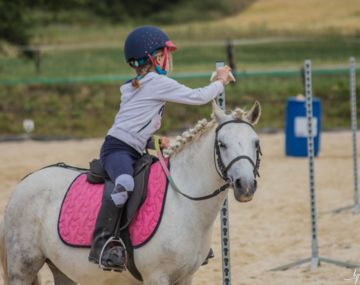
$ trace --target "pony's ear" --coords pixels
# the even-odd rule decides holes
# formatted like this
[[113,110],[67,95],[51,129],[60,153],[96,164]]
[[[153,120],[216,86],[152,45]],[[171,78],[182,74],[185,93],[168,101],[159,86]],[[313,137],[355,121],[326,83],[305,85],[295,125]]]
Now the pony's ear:
[[259,102],[257,101],[255,101],[255,102],[251,109],[245,115],[245,119],[250,123],[254,125],[257,124],[260,118],[261,114],[261,106]]
[[220,108],[216,103],[214,99],[212,102],[212,110],[213,108],[212,117],[218,122],[216,123],[221,123],[224,119],[226,116],[225,112],[222,110]]

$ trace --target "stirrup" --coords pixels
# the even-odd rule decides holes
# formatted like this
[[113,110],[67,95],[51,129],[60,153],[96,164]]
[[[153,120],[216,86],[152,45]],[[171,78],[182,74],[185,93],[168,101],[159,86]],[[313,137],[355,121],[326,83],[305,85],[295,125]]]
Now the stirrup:
[[[126,270],[127,258],[127,252],[126,247],[124,243],[121,238],[119,238],[112,236],[106,241],[102,248],[99,258],[98,264],[101,269],[105,271],[110,271],[115,270],[113,271],[121,272]],[[103,253],[104,255],[105,250],[110,243],[112,243],[112,242],[116,244],[116,243],[121,245],[124,249],[124,266],[122,267],[112,267],[104,266],[102,263]]]

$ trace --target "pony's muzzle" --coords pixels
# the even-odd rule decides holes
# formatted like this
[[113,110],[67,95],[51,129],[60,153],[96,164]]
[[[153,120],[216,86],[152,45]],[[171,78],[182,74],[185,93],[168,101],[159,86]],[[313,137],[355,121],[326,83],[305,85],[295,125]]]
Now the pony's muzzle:
[[233,184],[234,192],[235,197],[237,201],[242,202],[247,202],[251,201],[256,190],[257,186],[257,182],[255,179],[251,181],[247,181],[240,179],[236,179]]

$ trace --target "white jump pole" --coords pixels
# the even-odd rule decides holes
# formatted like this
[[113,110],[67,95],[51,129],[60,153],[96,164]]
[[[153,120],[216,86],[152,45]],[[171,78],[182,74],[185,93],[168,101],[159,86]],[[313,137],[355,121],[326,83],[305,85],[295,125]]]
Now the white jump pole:
[[352,147],[353,169],[353,189],[354,195],[353,193],[354,204],[349,206],[343,207],[335,210],[332,212],[338,213],[343,212],[341,211],[352,209],[353,213],[356,214],[360,213],[359,197],[358,184],[357,147],[357,119],[356,96],[356,61],[354,57],[349,58],[350,88],[350,95],[351,117],[352,139]]
[[318,240],[317,233],[317,223],[316,200],[315,184],[314,161],[314,143],[313,112],[312,107],[313,103],[312,96],[312,85],[311,64],[311,60],[305,60],[304,63],[305,83],[306,105],[307,131],[307,144],[309,167],[309,181],[310,203],[311,232],[311,257],[300,260],[270,270],[275,271],[286,270],[292,267],[306,263],[310,263],[312,271],[315,271],[320,264],[320,262],[329,263],[342,267],[353,268],[359,268],[360,265],[331,259],[319,256]]
[[[222,258],[223,283],[223,285],[231,285],[231,277],[230,254],[230,243],[229,226],[228,201],[227,197],[220,212],[221,232]],[[216,101],[219,107],[223,110],[225,110],[225,91],[217,97]],[[224,66],[224,62],[216,62],[216,69]]]

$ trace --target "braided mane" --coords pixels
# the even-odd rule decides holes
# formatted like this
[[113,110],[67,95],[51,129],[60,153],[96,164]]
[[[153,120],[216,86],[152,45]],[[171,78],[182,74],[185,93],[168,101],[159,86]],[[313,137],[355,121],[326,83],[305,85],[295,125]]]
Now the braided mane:
[[[176,137],[176,141],[172,144],[166,149],[164,149],[164,154],[168,156],[173,155],[178,153],[185,148],[185,146],[195,141],[204,134],[208,131],[214,126],[217,125],[213,117],[211,121],[207,121],[207,119],[203,119],[198,121],[194,127],[189,129]],[[233,117],[231,118],[245,120],[245,111],[239,108],[237,108],[229,115]]]

